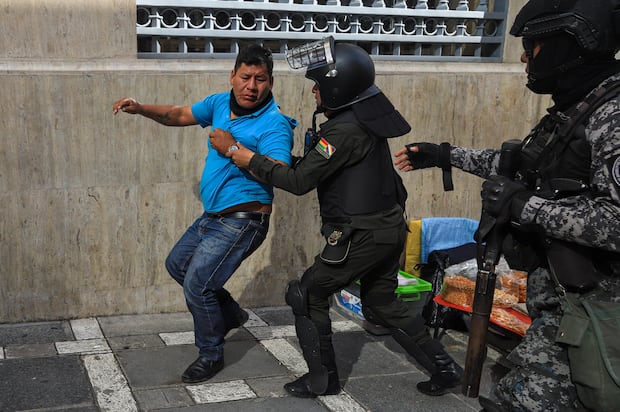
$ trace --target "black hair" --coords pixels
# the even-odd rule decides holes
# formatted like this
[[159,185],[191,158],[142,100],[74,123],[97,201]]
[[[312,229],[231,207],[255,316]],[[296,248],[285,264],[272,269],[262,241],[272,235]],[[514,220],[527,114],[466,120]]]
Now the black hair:
[[242,64],[251,65],[259,65],[257,66],[265,65],[268,70],[269,76],[272,76],[273,64],[272,54],[270,50],[258,44],[251,44],[243,47],[239,52],[237,56],[234,68],[235,72]]

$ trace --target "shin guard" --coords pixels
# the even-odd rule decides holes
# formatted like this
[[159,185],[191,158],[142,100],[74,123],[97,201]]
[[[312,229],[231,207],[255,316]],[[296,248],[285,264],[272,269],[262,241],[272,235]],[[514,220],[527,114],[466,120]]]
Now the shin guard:
[[309,369],[308,382],[309,389],[316,394],[322,394],[326,391],[328,384],[328,372],[326,367],[322,364],[321,355],[319,334],[317,328],[308,316],[307,299],[307,289],[301,285],[299,281],[291,281],[287,288],[285,297],[288,305],[292,307],[295,318],[295,324],[296,332],[303,355]]

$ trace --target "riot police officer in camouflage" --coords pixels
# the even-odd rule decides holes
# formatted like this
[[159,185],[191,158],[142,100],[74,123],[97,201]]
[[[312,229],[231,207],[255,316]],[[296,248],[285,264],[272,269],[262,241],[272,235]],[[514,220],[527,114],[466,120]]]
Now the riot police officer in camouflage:
[[[508,262],[528,271],[527,308],[533,321],[523,340],[507,357],[515,366],[499,381],[488,398],[480,396],[480,404],[488,411],[542,411],[585,410],[576,390],[577,378],[571,375],[566,346],[554,342],[562,313],[552,271],[566,291],[581,294],[582,298],[611,302],[620,300],[620,99],[620,64],[615,58],[619,43],[620,17],[618,2],[613,0],[531,0],[518,12],[510,34],[522,37],[524,52],[521,59],[528,74],[527,87],[537,94],[551,94],[554,105],[520,144],[518,168],[513,178],[498,175],[499,150],[478,150],[452,146],[445,152],[451,165],[486,179],[482,186],[482,207],[499,222],[510,224],[510,250],[506,244],[504,251],[513,259]],[[441,164],[442,151],[436,143],[411,143],[396,153],[398,169],[407,171]]]
[[318,131],[313,126],[307,137],[305,154],[291,167],[281,165],[242,147],[230,153],[225,150],[230,141],[211,143],[258,178],[300,196],[317,187],[325,246],[299,281],[295,280],[288,285],[285,297],[296,318],[296,333],[310,372],[285,385],[287,392],[298,397],[311,397],[340,393],[341,387],[338,376],[333,345],[329,305],[330,296],[356,280],[360,280],[363,312],[368,321],[389,328],[393,336],[431,375],[430,381],[417,383],[420,390],[432,395],[441,395],[449,388],[460,385],[463,369],[448,355],[439,341],[432,339],[420,313],[395,297],[399,259],[404,246],[407,228],[404,217],[405,187],[393,166],[387,139],[408,133],[410,127],[374,82],[375,76],[374,64],[365,49],[349,43],[336,43],[330,38],[303,45],[288,51],[287,59],[292,68],[307,68],[306,77],[313,80],[318,112],[324,113],[327,118]]

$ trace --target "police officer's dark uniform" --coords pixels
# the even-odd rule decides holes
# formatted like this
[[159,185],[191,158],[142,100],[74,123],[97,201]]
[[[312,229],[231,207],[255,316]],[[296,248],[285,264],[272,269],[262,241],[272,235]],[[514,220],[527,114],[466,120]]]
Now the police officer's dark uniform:
[[[555,341],[562,314],[553,272],[565,290],[581,294],[587,300],[620,301],[620,99],[620,63],[613,58],[618,48],[620,11],[613,0],[530,0],[518,14],[510,33],[522,37],[528,69],[528,88],[537,93],[551,95],[555,104],[520,145],[512,177],[496,175],[502,168],[500,152],[492,149],[478,150],[452,146],[448,152],[452,166],[488,179],[482,184],[482,209],[501,223],[510,224],[510,235],[503,249],[510,264],[528,270],[527,307],[533,322],[523,340],[507,357],[515,366],[493,389],[490,398],[479,397],[486,411],[547,411],[584,410],[573,382],[578,378],[571,376],[566,346]],[[411,165],[439,166],[440,147],[431,143],[411,143],[420,150],[408,153]]]
[[358,46],[345,43],[333,44],[333,39],[327,38],[324,42],[325,52],[334,58],[320,65],[314,64],[307,70],[306,77],[314,81],[322,96],[319,110],[324,111],[328,120],[320,126],[318,133],[312,133],[305,155],[291,168],[277,164],[258,154],[251,158],[248,169],[259,178],[287,191],[300,195],[317,188],[322,220],[322,233],[326,239],[326,246],[300,280],[293,281],[287,286],[286,299],[295,314],[297,335],[309,368],[309,373],[286,385],[285,389],[294,396],[310,397],[341,392],[331,339],[331,321],[329,315],[329,296],[360,278],[363,313],[369,321],[391,328],[395,339],[432,374],[431,381],[419,383],[422,390],[436,396],[461,382],[462,370],[443,349],[442,345],[431,337],[422,317],[395,297],[399,259],[404,246],[407,228],[403,213],[406,192],[393,166],[387,138],[403,135],[410,130],[409,125],[394,108],[387,98],[374,84],[374,65],[368,53]]

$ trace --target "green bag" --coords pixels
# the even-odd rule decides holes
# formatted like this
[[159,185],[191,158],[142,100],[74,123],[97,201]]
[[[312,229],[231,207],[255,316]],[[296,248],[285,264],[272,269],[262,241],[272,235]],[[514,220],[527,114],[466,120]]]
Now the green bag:
[[611,411],[615,412],[620,411],[620,303],[605,302],[579,299],[579,295],[566,294],[560,297],[562,304],[563,315],[556,338],[556,342],[568,345],[568,357],[573,382],[576,386],[580,401],[589,409],[602,412]]

